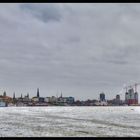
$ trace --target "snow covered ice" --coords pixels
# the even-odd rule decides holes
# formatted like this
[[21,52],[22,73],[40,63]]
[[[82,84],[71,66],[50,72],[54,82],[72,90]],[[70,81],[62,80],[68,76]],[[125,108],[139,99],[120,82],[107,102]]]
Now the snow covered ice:
[[3,137],[45,137],[74,137],[72,136],[79,137],[102,137],[100,136],[109,137],[118,137],[122,136],[133,137],[133,136],[140,137],[140,107],[136,106],[112,107],[99,107],[94,106],[90,107],[0,107],[0,136]]

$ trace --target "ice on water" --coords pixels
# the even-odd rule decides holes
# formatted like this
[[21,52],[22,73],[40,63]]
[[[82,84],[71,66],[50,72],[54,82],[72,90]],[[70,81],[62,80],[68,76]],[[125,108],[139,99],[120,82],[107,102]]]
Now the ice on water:
[[57,137],[61,136],[62,137],[74,137],[72,136],[81,137],[99,137],[103,136],[107,137],[126,136],[140,136],[140,107],[124,106],[126,107],[97,107],[94,106],[90,107],[0,107],[0,137],[10,137],[14,136],[19,137],[39,137],[43,136],[49,137],[53,136]]

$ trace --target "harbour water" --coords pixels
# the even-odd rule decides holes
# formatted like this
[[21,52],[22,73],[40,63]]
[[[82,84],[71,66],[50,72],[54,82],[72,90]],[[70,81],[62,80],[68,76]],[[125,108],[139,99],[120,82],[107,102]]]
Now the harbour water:
[[140,137],[140,107],[136,106],[106,107],[98,107],[94,106],[90,107],[66,107],[0,107],[0,136],[3,137],[60,137],[135,137]]

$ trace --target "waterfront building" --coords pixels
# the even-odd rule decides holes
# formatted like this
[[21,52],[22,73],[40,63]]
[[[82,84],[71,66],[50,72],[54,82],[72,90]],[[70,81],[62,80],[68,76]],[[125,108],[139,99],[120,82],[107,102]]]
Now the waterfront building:
[[74,104],[74,105],[79,106],[83,105],[82,104],[80,100],[76,100]]
[[25,97],[24,95],[23,102],[29,103],[28,102],[32,100],[29,99],[29,95],[28,93]]
[[102,91],[102,93],[100,93],[100,101],[105,101],[105,95]]
[[67,103],[69,104],[73,104],[75,100],[74,97],[70,97],[72,96],[68,97],[67,98]]
[[37,97],[32,97],[31,101],[32,100],[34,102],[39,102],[39,98]]
[[39,103],[43,103],[44,101],[44,97],[39,97],[38,100],[39,98]]
[[120,95],[116,95],[116,100],[120,101]]
[[6,91],[4,91],[3,94],[4,97],[6,97]]
[[64,101],[63,97],[59,97],[58,99],[58,103],[64,103]]
[[110,106],[115,104],[115,99],[110,99],[112,100],[107,100],[108,105],[110,105]]
[[17,102],[22,102],[23,100],[22,93],[21,96],[17,98]]
[[52,103],[56,103],[58,99],[54,96],[52,96],[51,98],[50,96],[49,102]]
[[85,105],[88,106],[92,105],[91,104],[91,100],[89,99],[85,101]]
[[64,103],[64,99],[65,100],[62,95],[62,93],[61,91],[61,96],[59,97],[58,98],[57,102],[60,103]]
[[134,104],[138,104],[138,93],[133,91],[135,90],[132,88],[131,87],[128,91],[128,92],[125,93],[125,100],[126,104],[130,105]]
[[44,102],[44,99],[46,98],[42,97],[37,98],[39,97],[33,97],[31,100],[34,102],[40,102],[40,103]]
[[96,100],[92,103],[94,104],[92,105],[99,106],[101,105],[100,102],[101,101]]
[[107,106],[109,104],[105,101],[101,101],[99,105],[103,106]]
[[62,97],[62,101],[63,103],[67,103],[68,97]]
[[31,98],[33,99],[30,99],[34,102],[41,102],[39,103],[44,102],[44,97],[40,97],[39,90],[39,88],[37,88],[37,96]]
[[74,97],[69,96],[71,97],[63,97],[61,93],[61,95],[58,99],[57,97],[57,101],[58,103],[67,104],[73,104],[75,100]]
[[115,96],[117,97],[111,100],[109,100],[107,101],[108,105],[117,106],[125,104],[124,103],[120,98],[120,94],[119,96],[117,95]]
[[50,102],[50,98],[52,97],[45,97],[44,100],[44,102],[49,103]]
[[91,102],[92,107],[93,106],[96,106],[100,104],[101,103],[97,100],[93,99]]
[[134,98],[135,100],[135,104],[138,104],[138,92],[135,92]]
[[14,103],[8,103],[7,106],[9,107],[13,107],[14,106],[15,108],[16,104]]
[[24,103],[19,101],[20,102],[15,103],[17,104],[15,105],[19,107],[26,106],[28,105]]
[[1,100],[0,101],[0,107],[6,107],[7,105],[7,103],[5,101]]
[[121,104],[120,95],[116,95],[116,99],[114,101],[115,106],[116,105],[120,105]]
[[[3,95],[0,95],[0,100],[4,102],[8,103],[12,102],[12,98],[8,96],[7,97],[4,93]],[[4,95],[5,95],[5,96],[4,97]]]

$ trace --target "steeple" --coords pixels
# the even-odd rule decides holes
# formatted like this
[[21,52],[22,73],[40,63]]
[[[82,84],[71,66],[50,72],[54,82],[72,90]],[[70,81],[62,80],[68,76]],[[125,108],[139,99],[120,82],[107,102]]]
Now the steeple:
[[27,93],[27,97],[29,98],[29,93]]
[[37,96],[39,99],[39,88],[37,88]]
[[61,96],[60,96],[62,99],[62,90],[61,92]]
[[15,99],[15,91],[13,94],[13,99]]
[[21,97],[22,99],[22,95],[21,93]]
[[5,98],[6,94],[6,91],[4,91],[3,95]]

